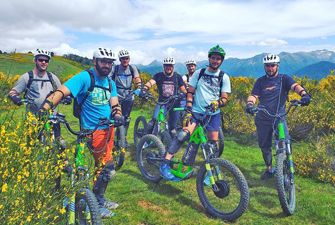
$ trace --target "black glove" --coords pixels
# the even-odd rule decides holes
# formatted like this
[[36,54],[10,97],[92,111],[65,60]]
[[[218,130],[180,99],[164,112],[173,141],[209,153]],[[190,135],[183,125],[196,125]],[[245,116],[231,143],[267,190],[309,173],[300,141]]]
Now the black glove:
[[71,96],[68,96],[64,97],[64,99],[62,101],[64,105],[70,105],[72,103],[72,99]]
[[308,106],[309,105],[311,100],[311,96],[308,94],[304,94],[301,99],[300,102],[301,102],[301,106]]
[[23,104],[21,97],[17,95],[12,95],[14,96],[8,96],[13,102],[14,104],[19,106]]
[[248,103],[245,109],[245,112],[249,114],[254,115],[255,113],[255,109],[254,104],[250,103]]
[[147,92],[148,90],[144,88],[142,88],[139,94],[139,97],[144,98],[148,97],[147,96]]
[[118,116],[114,118],[114,126],[116,127],[121,126],[125,124],[125,120],[124,116]]

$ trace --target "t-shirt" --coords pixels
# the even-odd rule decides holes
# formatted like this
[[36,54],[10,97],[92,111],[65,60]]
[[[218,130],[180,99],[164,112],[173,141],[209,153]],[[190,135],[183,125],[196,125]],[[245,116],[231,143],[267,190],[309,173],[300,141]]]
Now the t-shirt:
[[[49,80],[47,73],[46,73],[41,77],[40,78],[37,74],[33,74],[33,79],[38,79],[44,81],[32,81],[32,82],[29,89],[26,94],[26,98],[34,100],[34,102],[36,106],[34,107],[30,107],[30,108],[33,112],[37,112],[41,105],[44,101],[49,93],[54,91],[52,84]],[[28,82],[29,80],[29,76],[28,72],[22,75],[16,83],[13,88],[15,90],[20,94],[26,91]],[[55,74],[51,73],[54,82],[57,88],[61,87],[61,82]]]
[[133,79],[130,68],[131,66],[134,72],[134,78],[137,77],[139,77],[139,73],[136,67],[131,65],[130,65],[125,68],[123,66],[119,65],[118,65],[114,67],[113,66],[113,71],[110,73],[113,74],[115,73],[115,78],[114,80],[117,88],[118,98],[119,96],[119,101],[121,101],[127,97],[131,91],[132,85],[132,81]]
[[171,96],[175,94],[177,94],[178,89],[182,86],[184,85],[183,79],[182,78],[178,73],[174,72],[172,76],[168,76],[166,75],[162,72],[155,74],[153,78],[156,82],[159,93],[159,97],[158,101],[164,101],[168,99]]
[[[98,87],[94,87],[93,91],[87,97],[82,106],[82,111],[80,117],[81,124],[82,128],[87,129],[94,129],[99,122],[99,118],[105,117],[110,118],[111,114],[110,97],[117,97],[117,91],[115,83],[107,77],[98,77],[95,70],[92,69],[95,81],[95,86],[101,86],[107,88],[107,90]],[[86,94],[91,84],[90,76],[88,72],[83,71],[78,74],[74,76],[70,79],[64,84],[70,91],[73,97],[78,98],[78,102],[81,102]],[[112,94],[109,90],[109,82],[111,82],[112,90]],[[102,126],[97,129],[102,129],[107,128],[104,126]]]
[[[271,113],[276,115],[277,111],[282,113],[285,112],[285,103],[287,99],[288,93],[291,89],[291,87],[295,82],[292,77],[284,74],[278,74],[277,76],[272,78],[265,75],[257,79],[252,90],[251,94],[259,96],[259,105],[264,107]],[[256,119],[260,119],[260,118],[273,120],[263,112],[261,111],[257,114]]]
[[[203,75],[199,80],[200,69],[194,72],[192,76],[189,81],[189,85],[196,89],[194,96],[194,101],[192,109],[193,112],[204,114],[206,111],[205,107],[209,106],[212,101],[218,101],[221,95],[220,90],[220,84],[219,75],[220,71],[219,69],[215,72],[210,72],[207,67]],[[222,78],[221,92],[231,93],[231,89],[230,78],[225,72]],[[211,114],[214,115],[220,112],[220,108],[215,112]]]

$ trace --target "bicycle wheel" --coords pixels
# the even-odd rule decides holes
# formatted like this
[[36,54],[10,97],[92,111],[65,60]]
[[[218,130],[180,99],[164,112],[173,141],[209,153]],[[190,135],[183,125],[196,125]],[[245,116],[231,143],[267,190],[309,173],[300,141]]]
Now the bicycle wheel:
[[138,116],[136,120],[134,126],[134,140],[135,150],[138,143],[138,142],[142,136],[146,134],[147,124],[146,120],[144,116]]
[[151,134],[147,134],[142,137],[139,142],[137,146],[136,153],[136,160],[141,173],[146,179],[152,182],[158,183],[161,179],[161,177],[159,169],[160,163],[165,152],[165,148],[163,144],[159,138],[154,135]]
[[124,126],[120,126],[116,128],[116,136],[115,147],[113,151],[113,158],[115,169],[115,170],[119,170],[122,166],[124,162],[125,158],[125,154],[126,150],[125,145],[126,147],[125,140],[125,128]]
[[207,186],[204,182],[207,172],[205,168],[205,164],[202,165],[197,176],[196,183],[198,195],[203,206],[210,215],[216,217],[229,221],[233,221],[240,217],[247,209],[249,201],[249,191],[247,181],[239,169],[232,163],[223,159],[214,158],[209,160],[209,164],[215,181],[215,184],[211,186]]
[[219,142],[218,146],[219,145],[217,157],[219,158],[223,154],[224,148],[224,135],[221,127],[220,126],[219,133]]
[[76,220],[76,224],[83,225],[100,225],[103,223],[102,222],[97,201],[94,194],[88,189],[84,188],[83,188],[76,192],[75,210]]
[[291,174],[288,161],[285,153],[279,153],[276,157],[276,163],[277,169],[275,177],[276,179],[276,188],[277,190],[280,203],[283,210],[286,215],[292,215],[294,212],[296,204],[295,186],[294,182],[293,177]]

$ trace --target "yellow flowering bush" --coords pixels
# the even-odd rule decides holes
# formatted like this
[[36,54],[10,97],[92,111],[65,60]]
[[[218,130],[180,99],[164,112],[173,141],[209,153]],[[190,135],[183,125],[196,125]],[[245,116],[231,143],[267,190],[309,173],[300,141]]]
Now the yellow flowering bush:
[[62,182],[62,186],[59,190],[55,191],[55,179],[61,175],[61,171],[64,165],[62,158],[68,153],[66,149],[62,154],[49,146],[44,145],[38,141],[37,137],[43,123],[37,120],[30,112],[26,118],[17,119],[9,118],[0,120],[0,156],[1,160],[0,169],[0,207],[1,211],[0,218],[1,224],[64,224],[65,215],[62,215],[63,207],[62,202],[65,196],[72,191],[70,187],[66,182]]

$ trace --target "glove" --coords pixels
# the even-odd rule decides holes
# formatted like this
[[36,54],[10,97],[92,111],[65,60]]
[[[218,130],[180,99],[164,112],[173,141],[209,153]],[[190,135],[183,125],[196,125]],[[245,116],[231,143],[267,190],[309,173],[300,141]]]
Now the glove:
[[245,110],[246,113],[253,115],[255,114],[254,105],[253,103],[248,103]]
[[190,107],[186,107],[185,112],[185,114],[183,120],[183,127],[187,127],[191,121],[192,117],[192,108]]
[[214,113],[216,110],[217,112],[218,107],[219,109],[219,105],[218,101],[212,101],[210,105],[210,111]]
[[72,103],[72,99],[71,96],[66,96],[62,101],[64,105],[70,105]]
[[114,120],[114,126],[116,127],[121,126],[125,124],[125,120],[124,116],[117,116],[119,117],[115,117]]
[[144,98],[147,96],[147,89],[144,88],[143,87],[139,93],[139,97]]
[[133,92],[136,96],[140,96],[141,90],[142,89],[137,89]]
[[304,94],[306,95],[303,95],[300,101],[301,102],[301,106],[308,106],[311,100],[311,96],[308,94]]
[[9,97],[13,102],[14,104],[19,106],[23,104],[21,97],[17,95],[12,95],[14,96],[9,96]]

